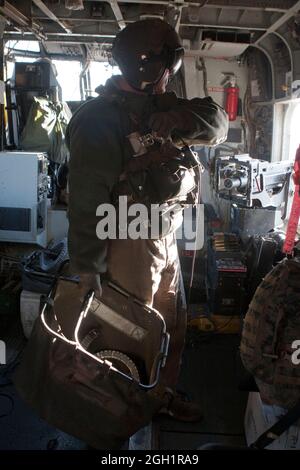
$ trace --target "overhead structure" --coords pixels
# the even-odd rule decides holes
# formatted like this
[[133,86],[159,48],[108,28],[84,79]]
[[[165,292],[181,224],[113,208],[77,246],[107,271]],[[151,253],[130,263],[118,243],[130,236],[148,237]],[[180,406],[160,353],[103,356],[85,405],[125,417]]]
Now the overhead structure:
[[120,29],[122,29],[126,27],[126,23],[124,19],[119,5],[117,0],[109,0],[109,2],[113,12],[116,19],[116,21]]
[[[0,14],[6,21],[4,39],[15,39],[38,40],[63,44],[105,44],[105,48],[111,44],[116,34],[129,23],[144,18],[161,18],[173,25],[181,36],[188,54],[197,56],[197,51],[202,50],[202,56],[212,57],[232,45],[231,50],[242,51],[250,45],[264,51],[269,60],[273,62],[276,76],[276,49],[281,48],[286,49],[289,60],[289,71],[293,80],[300,80],[300,0],[294,0],[173,0],[110,0],[106,2],[98,0],[78,0],[78,6],[74,0],[0,0]],[[224,52],[224,57],[232,55]]]
[[70,34],[72,32],[70,28],[68,28],[64,22],[57,18],[53,12],[48,8],[42,0],[33,0],[33,3],[47,16],[52,20],[56,22],[64,31]]
[[100,43],[104,37],[100,34],[115,35],[118,30],[123,28],[130,22],[135,21],[142,17],[163,17],[175,26],[183,38],[193,39],[199,28],[243,30],[255,33],[255,41],[261,41],[264,37],[273,32],[300,11],[300,2],[293,0],[235,0],[231,1],[223,0],[206,0],[192,1],[178,0],[174,1],[166,0],[109,0],[105,2],[97,0],[85,0],[80,2],[84,9],[76,10],[71,10],[67,6],[67,0],[62,0],[54,2],[49,0],[0,0],[0,14],[6,18],[8,23],[7,36],[25,35],[29,38],[37,34],[62,36],[76,34],[75,41],[79,41],[78,35],[82,34],[86,36],[94,37],[98,35]]

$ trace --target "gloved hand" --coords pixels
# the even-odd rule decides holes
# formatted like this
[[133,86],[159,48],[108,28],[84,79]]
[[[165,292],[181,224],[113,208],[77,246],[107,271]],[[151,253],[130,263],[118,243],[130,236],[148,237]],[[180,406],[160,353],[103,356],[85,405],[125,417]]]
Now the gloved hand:
[[179,114],[174,111],[169,111],[167,112],[161,112],[153,113],[150,117],[148,123],[149,126],[152,131],[157,133],[158,137],[169,138],[174,130],[175,129],[180,129],[183,125],[180,118]]
[[80,296],[82,300],[83,300],[89,291],[94,291],[97,298],[100,298],[102,294],[102,290],[101,286],[100,275],[96,273],[85,273],[80,275],[79,288],[80,292]]

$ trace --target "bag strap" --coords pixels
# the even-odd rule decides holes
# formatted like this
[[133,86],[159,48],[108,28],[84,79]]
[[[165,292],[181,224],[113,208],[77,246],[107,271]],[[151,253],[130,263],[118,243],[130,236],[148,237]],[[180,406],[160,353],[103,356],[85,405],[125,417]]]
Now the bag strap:
[[263,433],[254,443],[250,445],[251,448],[258,449],[262,450],[269,445],[279,438],[281,434],[282,434],[293,424],[300,418],[300,399],[294,407],[289,410],[284,416],[280,418],[278,422],[276,423],[270,428]]

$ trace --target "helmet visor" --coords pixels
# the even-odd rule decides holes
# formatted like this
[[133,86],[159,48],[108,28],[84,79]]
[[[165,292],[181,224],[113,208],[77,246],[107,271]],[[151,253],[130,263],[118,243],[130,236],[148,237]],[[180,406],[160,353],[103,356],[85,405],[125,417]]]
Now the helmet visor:
[[169,70],[172,76],[176,74],[180,68],[182,64],[182,58],[184,54],[184,47],[179,47],[175,49],[170,49],[172,48],[166,46],[161,53],[157,55],[152,53],[147,56],[142,56],[141,64],[144,68],[145,72],[147,70],[149,76],[152,76],[150,81],[155,82],[159,80],[165,69]]

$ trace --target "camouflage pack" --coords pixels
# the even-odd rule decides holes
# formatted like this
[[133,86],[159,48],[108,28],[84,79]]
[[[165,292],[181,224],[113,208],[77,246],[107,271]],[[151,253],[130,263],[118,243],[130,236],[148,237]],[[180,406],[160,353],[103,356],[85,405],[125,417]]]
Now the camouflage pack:
[[250,305],[244,321],[240,350],[242,362],[246,368],[254,377],[258,386],[263,402],[289,408],[293,407],[300,398],[300,366],[295,359],[297,351],[295,347],[295,341],[300,340],[300,258],[284,260],[279,264],[267,275],[258,288]]

